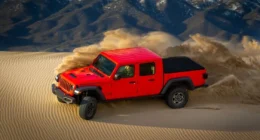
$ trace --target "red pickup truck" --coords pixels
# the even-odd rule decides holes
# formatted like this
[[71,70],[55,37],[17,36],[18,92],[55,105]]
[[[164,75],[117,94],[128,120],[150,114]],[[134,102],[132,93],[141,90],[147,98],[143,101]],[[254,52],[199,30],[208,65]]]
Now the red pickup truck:
[[193,90],[199,87],[207,87],[206,80],[208,76],[206,69],[202,66],[189,58],[183,56],[177,57],[161,58],[160,56],[148,49],[143,47],[135,47],[133,48],[121,49],[105,51],[101,52],[93,61],[93,63],[85,67],[73,69],[59,74],[56,77],[57,85],[52,83],[52,92],[56,95],[59,102],[79,105],[79,114],[81,118],[88,120],[92,119],[96,113],[97,107],[97,102],[106,101],[110,101],[120,99],[125,99],[148,96],[164,96],[167,105],[171,108],[181,108],[185,106],[188,101],[188,90]]

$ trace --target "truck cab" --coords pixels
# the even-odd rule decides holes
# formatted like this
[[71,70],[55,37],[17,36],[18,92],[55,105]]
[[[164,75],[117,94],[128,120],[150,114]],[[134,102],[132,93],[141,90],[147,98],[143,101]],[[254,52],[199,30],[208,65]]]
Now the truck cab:
[[108,51],[100,54],[105,56],[115,62],[115,68],[111,74],[110,81],[111,87],[110,94],[108,93],[106,94],[112,96],[108,96],[108,100],[111,99],[129,98],[157,94],[159,93],[163,85],[163,79],[162,62],[161,58],[157,55],[151,51],[145,48],[133,48],[129,49],[124,49],[117,51]]

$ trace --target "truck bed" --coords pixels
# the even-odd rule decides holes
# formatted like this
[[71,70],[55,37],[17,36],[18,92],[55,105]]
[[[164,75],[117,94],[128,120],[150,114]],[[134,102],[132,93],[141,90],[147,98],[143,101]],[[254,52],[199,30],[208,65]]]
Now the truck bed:
[[198,70],[205,70],[205,68],[196,62],[187,57],[183,56],[179,56],[175,57],[163,58],[163,67],[164,73],[169,73],[184,72]]
[[196,62],[187,57],[183,56],[180,56],[176,57],[164,58],[163,61],[164,81],[164,86],[169,80],[179,78],[189,78],[192,82],[194,86],[194,87],[198,87],[204,85],[205,83],[206,78],[202,78],[205,77],[202,75],[206,74],[206,69],[202,66]]

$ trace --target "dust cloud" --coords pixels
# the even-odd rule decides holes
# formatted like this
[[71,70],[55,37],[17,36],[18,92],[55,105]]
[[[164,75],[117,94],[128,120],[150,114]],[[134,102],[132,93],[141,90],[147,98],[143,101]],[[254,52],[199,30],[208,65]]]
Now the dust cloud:
[[[260,46],[258,42],[254,40],[249,39],[249,37],[244,37],[240,43],[241,49],[234,50],[233,46],[227,42],[217,41],[219,40],[206,37],[199,34],[196,34],[191,36],[192,41],[186,42],[178,46],[176,46],[167,50],[169,56],[178,56],[182,55],[187,56],[198,62],[203,65],[208,70],[209,76],[208,82],[210,86],[207,88],[194,91],[194,95],[199,95],[200,99],[205,101],[207,97],[210,100],[214,100],[218,99],[222,101],[225,100],[230,101],[230,100],[253,104],[260,104],[260,52]],[[227,46],[222,45],[227,43]]]
[[149,34],[140,35],[128,32],[126,29],[116,29],[118,30],[114,30],[108,31],[104,33],[104,37],[102,41],[96,44],[80,47],[73,50],[73,54],[69,56],[64,58],[62,63],[55,69],[55,73],[58,74],[70,69],[77,68],[88,65],[88,64],[92,63],[93,60],[101,51],[117,49],[128,48],[140,46],[149,48],[149,49],[163,57],[164,55],[165,57],[166,49],[169,47],[173,47],[173,46],[181,44],[181,41],[174,37],[166,33],[157,31],[148,33]]
[[203,100],[209,99],[212,100],[220,99],[221,100],[230,99],[238,100],[239,102],[255,104],[260,103],[260,44],[255,40],[253,40],[248,37],[243,37],[242,41],[235,45],[240,46],[240,49],[232,47],[234,45],[228,42],[224,42],[214,38],[209,38],[199,34],[190,35],[191,41],[182,42],[175,37],[163,32],[151,32],[147,34],[141,35],[131,33],[124,29],[118,29],[116,30],[108,31],[104,33],[104,39],[99,43],[88,46],[80,47],[73,50],[73,54],[64,58],[62,63],[55,69],[55,73],[61,73],[67,70],[85,66],[91,63],[100,51],[140,46],[148,48],[162,57],[179,56],[188,56],[205,67],[209,73],[209,77],[207,82],[210,86],[206,88],[199,89],[191,92],[191,98],[197,98]]

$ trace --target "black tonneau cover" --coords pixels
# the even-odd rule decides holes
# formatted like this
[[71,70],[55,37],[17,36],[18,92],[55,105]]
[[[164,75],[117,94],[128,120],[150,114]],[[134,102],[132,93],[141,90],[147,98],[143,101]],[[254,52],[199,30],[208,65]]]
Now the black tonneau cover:
[[163,58],[163,63],[164,73],[169,73],[182,72],[198,70],[204,70],[205,68],[199,64],[189,58],[185,56],[177,56],[175,57]]

